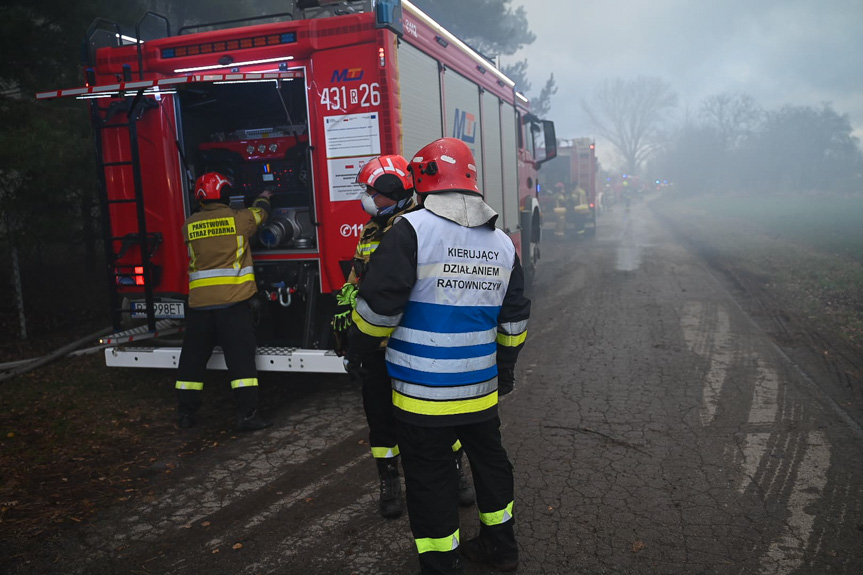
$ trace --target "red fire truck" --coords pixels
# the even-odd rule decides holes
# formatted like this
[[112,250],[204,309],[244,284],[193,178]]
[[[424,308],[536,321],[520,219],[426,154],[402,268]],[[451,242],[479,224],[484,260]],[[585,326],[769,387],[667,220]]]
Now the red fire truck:
[[546,216],[545,224],[548,229],[554,228],[557,235],[576,237],[582,235],[595,236],[596,232],[597,212],[600,200],[597,196],[596,178],[598,169],[594,139],[585,137],[568,140],[561,140],[561,144],[557,149],[557,158],[549,163],[546,169],[544,189],[540,196],[540,204]]
[[571,160],[571,181],[574,188],[583,190],[585,194],[582,202],[574,212],[573,220],[578,233],[596,234],[597,197],[596,182],[596,175],[598,169],[595,152],[595,142],[590,138],[575,138],[572,143]]
[[[274,190],[272,216],[258,234],[252,248],[259,291],[258,369],[274,371],[344,372],[341,362],[331,349],[330,319],[334,306],[333,292],[342,288],[366,215],[361,208],[355,178],[363,163],[380,154],[399,153],[409,157],[427,143],[444,136],[459,137],[473,149],[486,201],[501,214],[497,224],[511,235],[528,275],[533,275],[539,254],[540,213],[535,191],[537,168],[556,153],[553,123],[531,116],[527,99],[515,91],[513,82],[492,64],[407,1],[380,0],[295,0],[290,14],[182,28],[173,36],[167,19],[148,12],[131,32],[100,18],[89,28],[85,87],[36,94],[39,100],[69,96],[88,100],[97,148],[112,317],[117,334],[107,339],[107,365],[175,368],[181,350],[177,345],[134,347],[136,340],[182,326],[187,290],[187,253],[181,232],[183,221],[197,205],[190,193],[197,175],[216,170],[234,178],[235,206],[245,206],[264,189]],[[209,367],[225,368],[218,348]],[[136,321],[147,325],[127,330]]]

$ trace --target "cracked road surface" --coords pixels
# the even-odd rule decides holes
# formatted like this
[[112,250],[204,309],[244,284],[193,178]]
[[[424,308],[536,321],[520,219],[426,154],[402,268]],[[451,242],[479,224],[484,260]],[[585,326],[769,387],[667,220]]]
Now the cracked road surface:
[[[529,337],[519,362],[517,390],[502,401],[503,438],[516,470],[516,533],[521,546],[521,574],[863,574],[863,433],[858,415],[846,413],[829,394],[836,374],[801,369],[749,315],[699,255],[680,246],[645,204],[603,215],[596,239],[546,241],[535,290]],[[368,452],[359,390],[341,376],[280,375],[269,384],[290,386],[274,413],[275,426],[213,450],[187,457],[150,500],[129,502],[102,513],[97,522],[64,532],[62,539],[45,541],[40,555],[17,567],[16,573],[99,573],[345,575],[412,574],[419,570],[406,516],[390,522],[377,516],[375,471]],[[462,539],[472,536],[479,527],[475,508],[462,510]],[[491,572],[467,563],[466,575]]]

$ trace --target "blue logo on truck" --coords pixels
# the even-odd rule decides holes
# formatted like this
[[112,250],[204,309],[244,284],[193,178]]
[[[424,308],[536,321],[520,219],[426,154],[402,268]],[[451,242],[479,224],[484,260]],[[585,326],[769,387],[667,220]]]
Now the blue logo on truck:
[[453,137],[457,138],[467,143],[474,143],[476,139],[476,119],[475,115],[456,108],[455,113],[453,129]]
[[332,75],[331,83],[354,81],[358,81],[362,79],[364,72],[363,68],[349,68],[351,69],[335,70]]

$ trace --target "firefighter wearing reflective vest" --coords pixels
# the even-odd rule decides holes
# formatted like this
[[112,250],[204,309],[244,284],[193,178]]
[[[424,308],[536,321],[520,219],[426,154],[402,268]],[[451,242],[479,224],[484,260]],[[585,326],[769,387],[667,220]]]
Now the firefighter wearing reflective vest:
[[[348,280],[337,296],[338,305],[333,321],[338,350],[343,353],[346,346],[346,331],[351,324],[351,314],[355,304],[357,287],[364,276],[370,257],[397,217],[416,209],[417,205],[413,198],[413,184],[406,159],[399,155],[386,155],[374,159],[364,165],[357,177],[357,183],[366,188],[361,200],[363,208],[371,217],[365,225],[354,256]],[[396,518],[402,515],[401,488],[398,468],[399,450],[392,411],[391,384],[384,357],[385,341],[379,349],[367,356],[352,376],[361,382],[364,409],[369,427],[369,440],[372,454],[377,466],[380,483],[379,511],[385,518]],[[459,501],[463,505],[471,505],[474,500],[473,490],[462,469],[460,444],[455,444],[456,464],[460,473]]]
[[179,427],[186,428],[193,426],[195,412],[200,408],[207,363],[216,344],[222,347],[235,401],[238,431],[252,431],[272,425],[258,414],[258,383],[255,359],[256,341],[253,317],[250,301],[257,293],[250,242],[259,227],[269,216],[271,191],[263,192],[249,209],[232,209],[230,205],[231,180],[220,173],[210,172],[198,177],[195,188],[195,197],[200,201],[201,209],[184,221],[183,232],[189,255],[189,292],[184,340],[178,367],[176,384],[179,412]]
[[[512,240],[494,225],[498,215],[484,202],[477,184],[477,168],[471,151],[460,139],[442,138],[421,149],[410,163],[417,195],[423,209],[403,215],[382,240],[358,290],[348,361],[356,365],[387,336],[386,362],[392,382],[392,397],[406,486],[407,508],[423,574],[452,574],[461,572],[460,555],[507,572],[518,568],[518,551],[513,529],[513,469],[501,441],[498,398],[513,389],[515,362],[525,339],[531,302],[523,295],[524,277]],[[457,500],[458,474],[451,464],[450,445],[460,439],[473,471],[480,522],[479,535],[461,544]]]

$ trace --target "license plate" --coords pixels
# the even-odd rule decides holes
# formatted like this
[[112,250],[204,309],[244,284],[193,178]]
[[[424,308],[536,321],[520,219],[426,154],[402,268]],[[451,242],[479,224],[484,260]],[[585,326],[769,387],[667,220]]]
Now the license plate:
[[[154,302],[155,318],[184,318],[184,304],[181,302]],[[142,318],[146,317],[146,302],[133,302],[132,307],[133,310],[132,315],[133,318]]]

